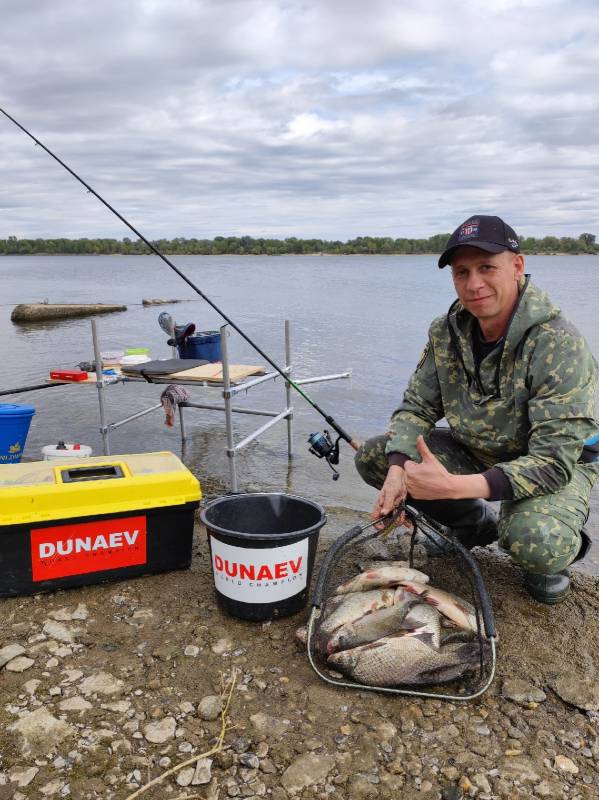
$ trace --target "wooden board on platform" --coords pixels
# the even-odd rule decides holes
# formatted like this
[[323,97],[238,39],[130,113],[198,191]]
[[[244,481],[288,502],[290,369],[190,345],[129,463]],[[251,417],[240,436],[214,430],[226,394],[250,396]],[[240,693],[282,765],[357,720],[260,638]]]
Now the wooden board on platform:
[[[164,378],[168,377],[174,381],[181,380],[222,382],[223,378],[222,365],[217,362],[174,373],[168,376],[161,376]],[[231,364],[229,367],[230,378],[232,382],[239,382],[250,376],[264,374],[265,370],[263,366]]]

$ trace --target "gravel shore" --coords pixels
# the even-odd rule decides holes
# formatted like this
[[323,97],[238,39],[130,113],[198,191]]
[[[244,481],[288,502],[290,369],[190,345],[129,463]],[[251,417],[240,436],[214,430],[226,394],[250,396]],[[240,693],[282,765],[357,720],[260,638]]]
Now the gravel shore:
[[[270,798],[276,800],[291,798],[380,798],[432,800],[462,798],[563,798],[593,800],[599,795],[599,580],[591,576],[575,573],[571,598],[557,607],[546,607],[529,599],[522,588],[520,574],[507,558],[494,550],[475,550],[492,598],[499,636],[497,678],[483,697],[466,703],[396,697],[331,687],[317,679],[293,633],[307,615],[265,624],[243,622],[226,616],[216,607],[205,532],[197,525],[192,569],[122,582],[1,601],[0,673],[0,800],[32,800],[67,797],[124,800],[131,798]],[[362,515],[345,510],[329,511],[328,538],[361,521]],[[448,565],[434,565],[440,586],[460,593],[460,576]],[[222,729],[223,707],[231,694],[222,748],[211,755]],[[184,761],[188,766],[161,777]],[[149,781],[161,778],[152,787],[139,792]]]

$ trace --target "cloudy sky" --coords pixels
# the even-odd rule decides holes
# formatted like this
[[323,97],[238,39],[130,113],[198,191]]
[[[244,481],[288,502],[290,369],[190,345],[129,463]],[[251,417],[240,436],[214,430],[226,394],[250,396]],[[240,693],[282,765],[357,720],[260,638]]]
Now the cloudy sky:
[[[347,238],[362,235],[422,237],[451,230],[470,213],[498,213],[525,235],[599,233],[599,17],[596,0],[329,0],[0,0],[3,34],[0,49],[0,104],[76,170],[149,238],[236,235]],[[0,117],[0,236],[127,236],[129,231],[4,117]]]

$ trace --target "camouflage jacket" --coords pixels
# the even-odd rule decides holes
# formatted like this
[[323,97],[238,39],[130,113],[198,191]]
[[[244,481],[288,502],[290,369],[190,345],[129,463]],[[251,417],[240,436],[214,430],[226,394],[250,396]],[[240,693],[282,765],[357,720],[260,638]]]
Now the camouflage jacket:
[[386,453],[399,452],[420,461],[414,442],[419,434],[426,435],[436,422],[445,417],[455,440],[463,445],[486,468],[497,467],[503,471],[512,486],[514,500],[558,491],[569,482],[585,440],[597,432],[594,410],[597,384],[597,364],[585,340],[573,325],[565,319],[543,291],[528,282],[528,275],[503,343],[486,356],[476,371],[472,345],[473,316],[456,300],[447,315],[434,320],[429,330],[428,344],[406,390],[402,404],[392,417]]

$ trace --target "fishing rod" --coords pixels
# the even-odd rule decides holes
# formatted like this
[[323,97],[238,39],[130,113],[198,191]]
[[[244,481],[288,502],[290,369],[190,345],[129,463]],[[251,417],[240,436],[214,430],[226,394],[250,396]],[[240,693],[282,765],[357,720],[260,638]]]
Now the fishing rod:
[[297,384],[221,309],[149,240],[69,166],[10,114],[0,107],[0,112],[4,115],[57,162],[92,194],[121,221],[205,301],[244,339],[251,345],[280,376],[318,413],[322,416],[339,436],[334,444],[328,431],[313,433],[308,439],[310,452],[319,458],[324,458],[333,471],[333,478],[337,479],[339,475],[334,467],[339,461],[339,443],[342,438],[356,451],[361,444],[352,437]]

